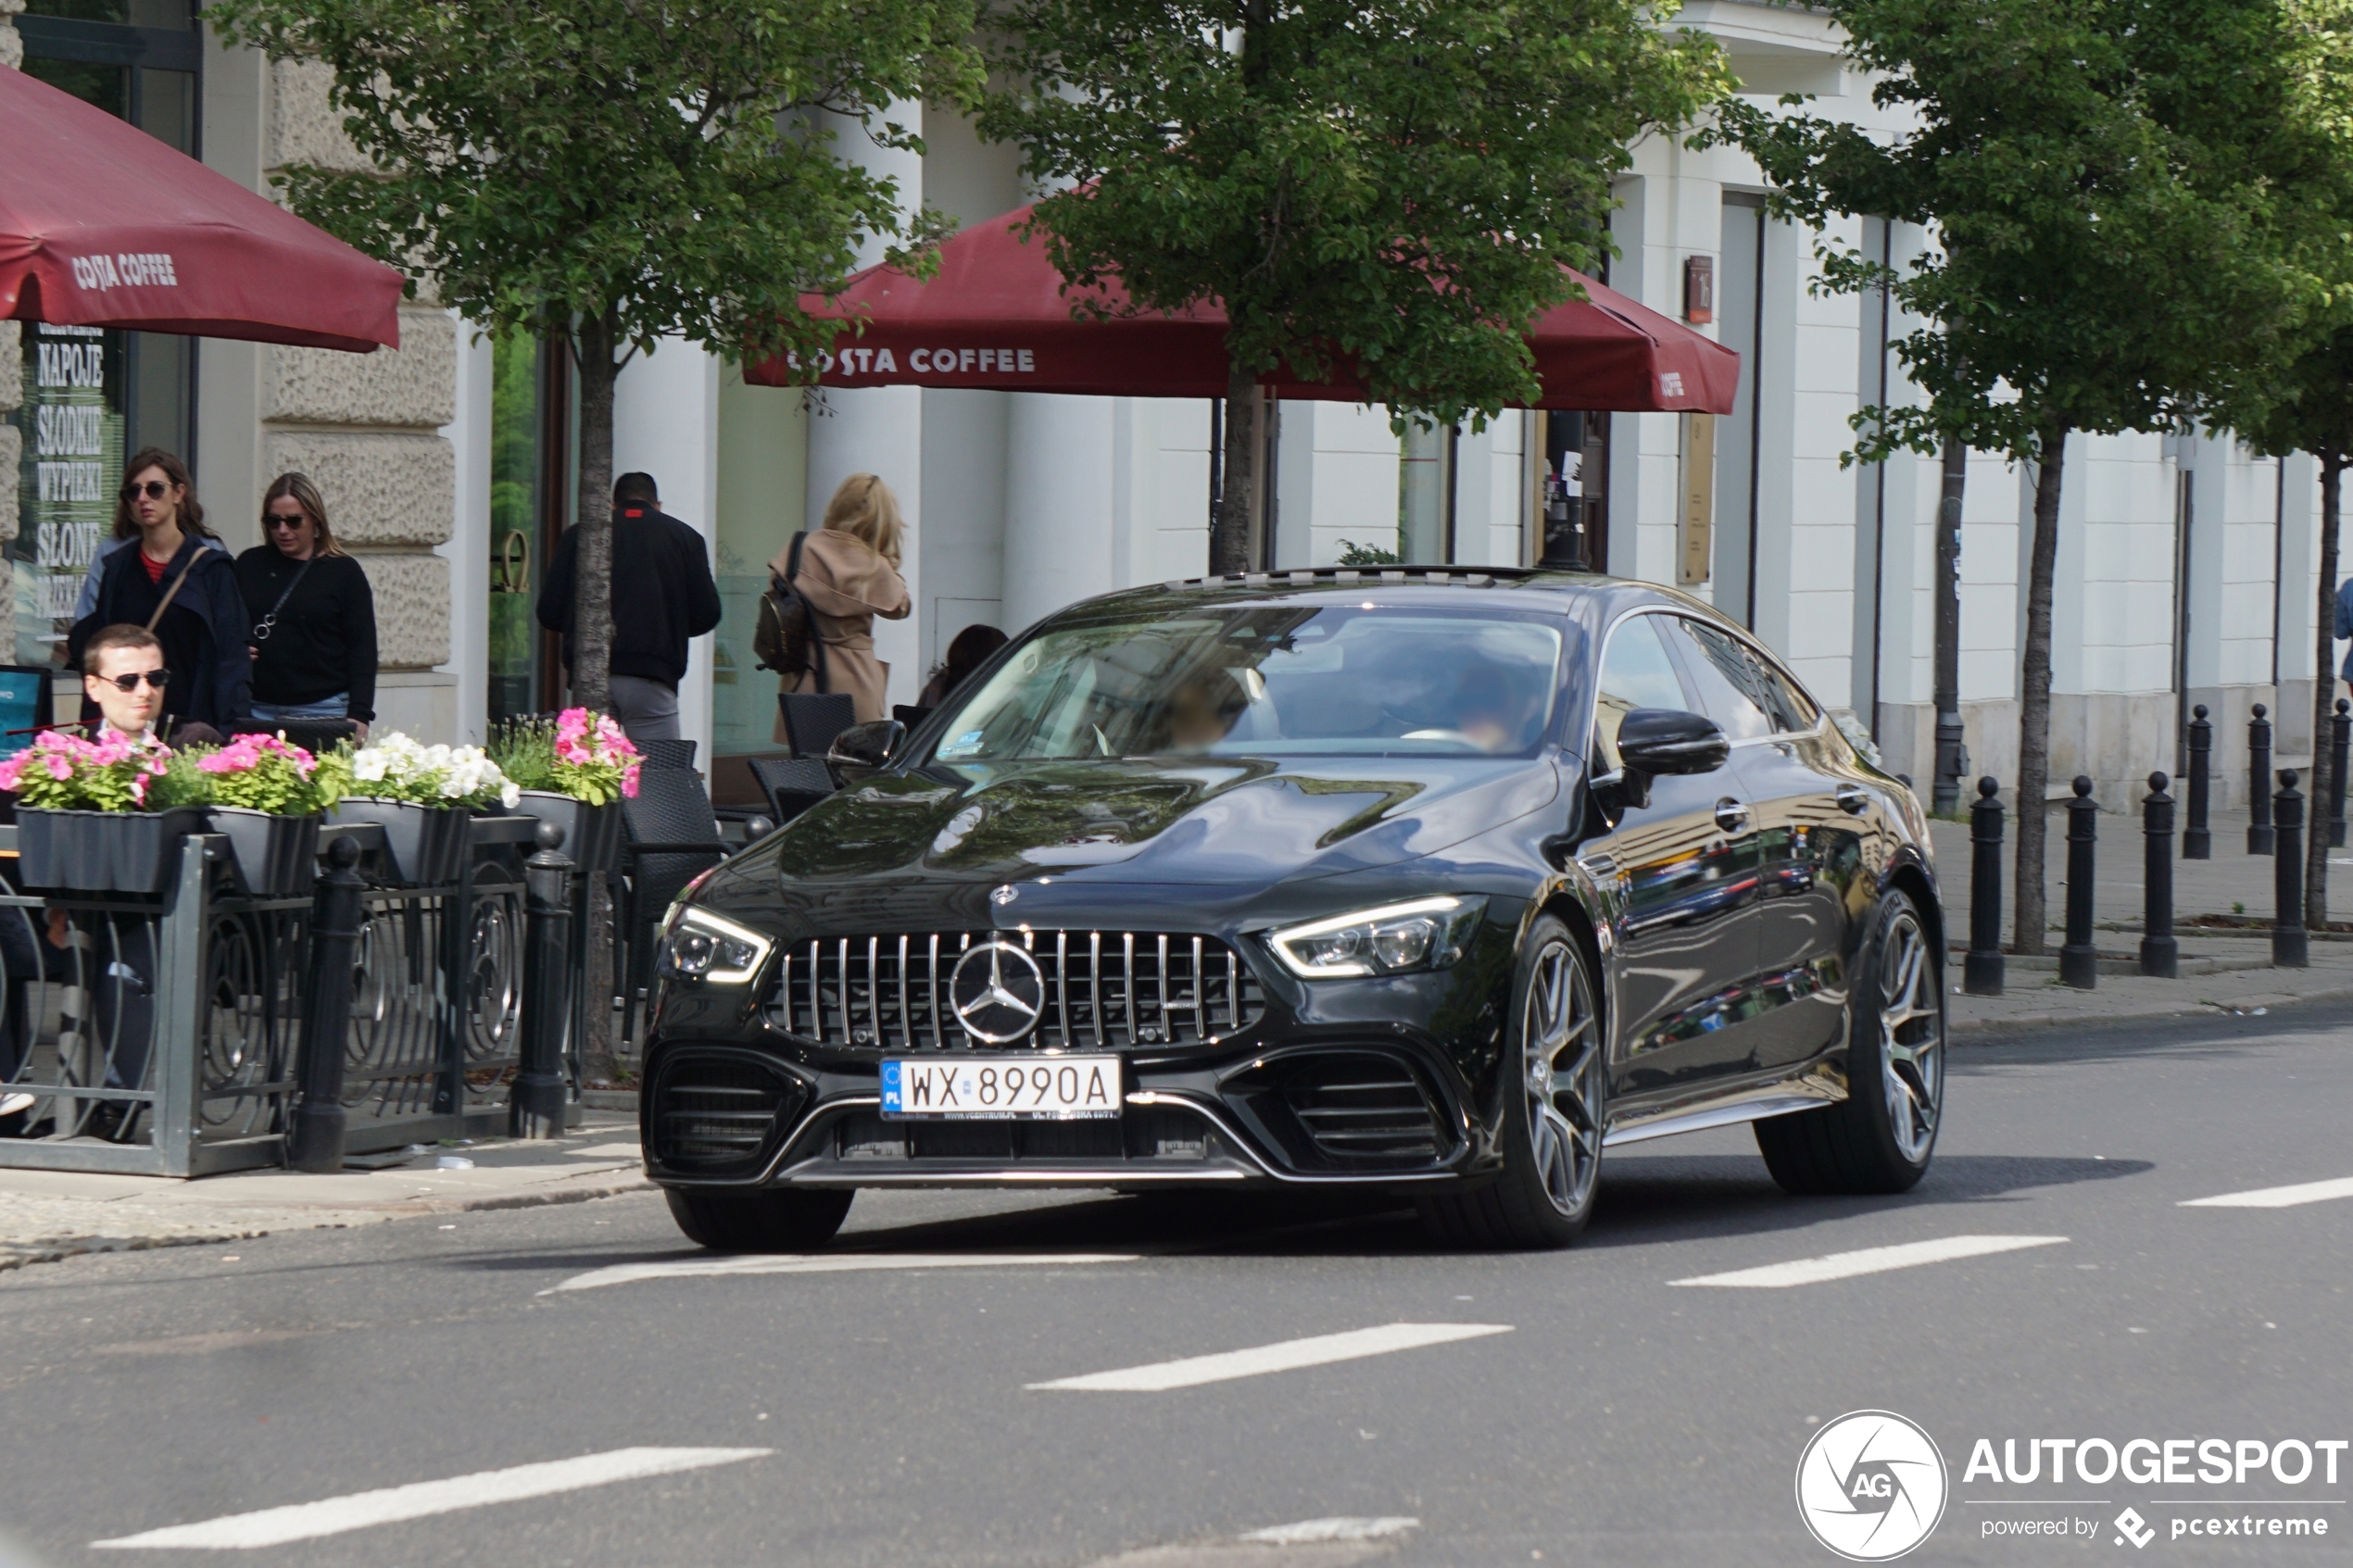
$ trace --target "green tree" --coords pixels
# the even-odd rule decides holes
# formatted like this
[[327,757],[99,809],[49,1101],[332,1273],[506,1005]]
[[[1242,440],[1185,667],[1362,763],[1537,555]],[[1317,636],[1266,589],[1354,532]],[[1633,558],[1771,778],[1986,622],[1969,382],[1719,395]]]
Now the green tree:
[[2297,111],[2309,104],[2307,0],[1825,0],[1856,66],[1878,76],[1874,101],[1913,116],[1917,129],[1884,142],[1852,125],[1735,105],[1725,122],[1774,182],[1779,210],[1820,225],[1831,212],[1869,213],[1931,227],[1942,248],[1893,275],[1854,253],[1822,257],[1831,288],[1886,287],[1925,325],[1894,345],[1924,403],[1863,411],[1856,454],[1869,461],[1900,447],[1931,453],[1951,437],[2031,463],[2036,479],[2022,672],[2015,947],[2043,952],[2053,579],[2068,437],[2177,427],[2265,384],[2322,292],[2296,249],[2296,182],[2313,146]]
[[610,506],[612,386],[630,356],[669,334],[729,358],[796,351],[810,364],[836,333],[802,313],[799,296],[845,277],[870,239],[923,244],[937,229],[929,217],[903,215],[895,184],[837,157],[837,132],[862,129],[885,146],[921,145],[887,110],[897,100],[976,94],[978,57],[965,42],[975,17],[971,0],[219,0],[206,14],[223,38],[329,64],[346,132],[376,167],[361,173],[297,166],[280,177],[297,212],[363,250],[434,279],[438,296],[495,334],[519,331],[568,344],[578,378],[580,549],[573,700],[606,707],[610,631]]
[[2353,327],[2327,334],[2294,363],[2270,407],[2236,421],[2239,433],[2258,451],[2282,458],[2297,451],[2312,452],[2320,460],[2322,487],[2313,717],[2314,756],[2311,767],[2305,890],[2305,921],[2314,930],[2327,924],[2327,871],[2331,850],[2321,809],[2334,789],[2330,724],[2337,688],[2333,646],[2334,599],[2339,569],[2342,477],[2353,457]]
[[1311,377],[1342,365],[1396,413],[1446,425],[1536,401],[1537,384],[1522,334],[1539,314],[1573,295],[1562,267],[1593,270],[1606,250],[1611,181],[1645,132],[1680,126],[1730,88],[1724,61],[1709,39],[1660,29],[1675,0],[1009,0],[992,14],[1004,87],[984,106],[983,131],[1022,144],[1029,175],[1060,190],[1038,206],[1036,225],[1075,292],[1115,279],[1140,312],[1220,302],[1230,319],[1223,498],[1210,549],[1213,572],[1245,571],[1256,490],[1261,373],[1284,363]]

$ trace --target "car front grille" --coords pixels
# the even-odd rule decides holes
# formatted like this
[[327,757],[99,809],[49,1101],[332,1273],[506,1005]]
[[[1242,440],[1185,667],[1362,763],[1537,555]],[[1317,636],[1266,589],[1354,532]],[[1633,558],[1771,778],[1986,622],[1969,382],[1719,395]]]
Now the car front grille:
[[[769,1022],[788,1034],[823,1045],[879,1049],[1124,1049],[1210,1043],[1249,1029],[1265,1014],[1264,989],[1239,955],[1213,937],[1102,930],[849,936],[812,939],[787,947],[764,1009]],[[956,1018],[948,995],[950,979],[962,954],[993,935],[1020,940],[1037,960],[1044,978],[1044,1009],[1034,1031],[1010,1047],[992,1047],[967,1035]]]

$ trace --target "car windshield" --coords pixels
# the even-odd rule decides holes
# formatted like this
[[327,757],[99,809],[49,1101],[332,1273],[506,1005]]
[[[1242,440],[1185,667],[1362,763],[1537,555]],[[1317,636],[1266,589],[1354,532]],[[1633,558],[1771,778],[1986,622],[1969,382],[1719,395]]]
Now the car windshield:
[[1544,735],[1557,686],[1561,635],[1556,624],[1536,618],[1367,607],[1252,606],[1125,622],[1081,624],[1052,630],[1028,642],[949,720],[933,757],[943,762],[1174,755],[1529,755]]

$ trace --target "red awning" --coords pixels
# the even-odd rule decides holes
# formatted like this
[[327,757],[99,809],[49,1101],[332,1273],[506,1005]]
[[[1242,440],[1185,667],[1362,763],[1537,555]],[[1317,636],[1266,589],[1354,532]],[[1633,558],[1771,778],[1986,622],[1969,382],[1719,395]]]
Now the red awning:
[[396,347],[401,275],[132,126],[23,72],[0,71],[0,318],[371,351],[379,345]]
[[[1061,277],[1039,242],[1025,243],[1015,231],[1031,214],[1026,206],[962,232],[942,245],[937,273],[926,283],[880,267],[857,274],[836,301],[807,295],[803,305],[818,317],[866,318],[863,333],[844,332],[819,383],[852,387],[900,384],[1094,395],[1220,397],[1226,393],[1225,313],[1216,307],[1104,320],[1075,320]],[[1573,274],[1590,297],[1547,311],[1529,335],[1546,408],[1731,412],[1738,374],[1739,355],[1581,274]],[[1307,384],[1277,371],[1263,383],[1281,399],[1364,401],[1363,386],[1341,380]],[[801,380],[791,362],[748,365],[747,381],[786,386]],[[1102,297],[1122,304],[1126,295],[1114,284]]]

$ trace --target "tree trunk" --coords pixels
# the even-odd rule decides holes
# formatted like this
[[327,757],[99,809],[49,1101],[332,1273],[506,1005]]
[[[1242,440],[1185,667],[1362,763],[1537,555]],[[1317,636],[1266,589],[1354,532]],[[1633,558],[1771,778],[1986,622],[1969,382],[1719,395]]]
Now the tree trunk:
[[1950,437],[1944,443],[1942,495],[1937,530],[1934,627],[1933,692],[1936,719],[1932,810],[1947,816],[1960,809],[1961,787],[1959,758],[1964,732],[1959,708],[1958,686],[1959,613],[1958,568],[1968,449],[1962,441]]
[[2045,797],[2049,769],[2048,745],[2053,589],[2067,425],[2051,425],[2038,434],[2039,458],[2023,660],[2020,763],[2018,783],[2014,949],[2020,955],[2041,955],[2045,949],[2045,851],[2048,817]]
[[2344,453],[2331,451],[2321,453],[2322,483],[2312,732],[2313,753],[2309,797],[2307,864],[2305,870],[2305,924],[2313,931],[2326,930],[2326,870],[2331,853],[2328,821],[2334,790],[2333,734],[2334,702],[2337,683],[2333,666],[2340,514],[2339,482],[2345,462]]
[[[611,313],[578,323],[574,357],[579,383],[579,530],[573,614],[573,659],[570,685],[573,704],[603,712],[610,711],[610,659],[611,641],[611,514],[613,393],[619,371],[617,325]],[[589,997],[582,1065],[585,1082],[598,1084],[617,1082],[619,1047],[612,999],[618,991],[613,940],[616,914],[601,878],[589,897],[589,930],[583,983]]]
[[579,546],[576,562],[572,693],[573,705],[609,712],[609,682],[611,636],[611,515],[613,389],[619,373],[617,324],[610,311],[600,318],[582,320],[577,329],[575,360],[579,382]]
[[1263,395],[1254,372],[1239,365],[1231,367],[1224,413],[1225,448],[1219,512],[1210,546],[1209,574],[1234,575],[1252,571],[1250,545],[1257,506]]

